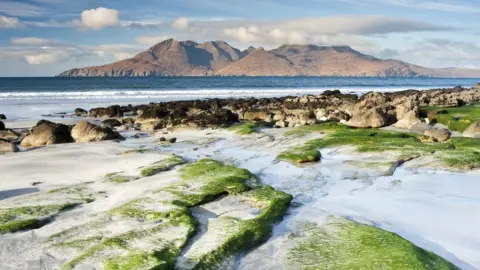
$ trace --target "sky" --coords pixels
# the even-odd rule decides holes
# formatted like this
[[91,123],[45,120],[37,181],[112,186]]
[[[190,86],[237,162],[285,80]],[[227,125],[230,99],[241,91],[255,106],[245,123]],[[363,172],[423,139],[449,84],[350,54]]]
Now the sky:
[[131,57],[157,43],[169,38],[201,42],[213,40],[223,40],[240,49],[245,49],[251,45],[270,49],[287,44],[347,45],[363,53],[386,59],[397,59],[428,67],[447,67],[480,68],[480,0],[171,0],[0,0],[0,76],[52,76],[71,68],[105,64]]

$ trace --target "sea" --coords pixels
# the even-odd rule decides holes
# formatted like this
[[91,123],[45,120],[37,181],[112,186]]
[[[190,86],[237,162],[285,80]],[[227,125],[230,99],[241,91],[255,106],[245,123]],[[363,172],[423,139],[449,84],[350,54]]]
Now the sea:
[[388,78],[290,77],[179,77],[107,78],[69,78],[48,77],[44,78],[0,78],[0,113],[7,115],[8,119],[39,119],[52,114],[58,115],[69,114],[77,107],[86,109],[117,104],[121,105],[178,100],[187,100],[217,98],[276,97],[294,95],[319,94],[326,90],[333,90],[337,89],[343,92],[360,94],[372,91],[380,91],[384,92],[411,89],[421,90],[425,89],[455,87],[456,86],[471,87],[480,82],[480,78]]

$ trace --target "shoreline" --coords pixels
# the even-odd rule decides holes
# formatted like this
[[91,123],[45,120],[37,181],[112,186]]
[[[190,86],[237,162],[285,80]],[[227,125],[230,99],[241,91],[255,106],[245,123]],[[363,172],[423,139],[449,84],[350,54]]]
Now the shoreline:
[[[472,215],[480,206],[480,158],[480,139],[460,137],[469,121],[480,121],[480,87],[469,89],[431,90],[426,92],[368,93],[362,97],[330,91],[320,95],[262,99],[219,99],[162,103],[76,110],[76,116],[52,119],[38,123],[34,120],[5,122],[6,128],[25,126],[34,129],[9,140],[23,151],[0,155],[0,245],[8,247],[0,251],[1,264],[4,269],[37,268],[41,261],[46,269],[88,267],[100,270],[113,263],[121,265],[139,252],[143,256],[133,261],[140,270],[165,261],[180,269],[190,269],[196,266],[247,269],[252,267],[281,266],[285,269],[298,269],[309,265],[311,256],[322,256],[326,250],[337,250],[342,254],[351,254],[350,258],[315,260],[317,267],[332,267],[340,263],[353,266],[363,258],[355,258],[358,247],[368,253],[369,261],[361,262],[371,267],[371,263],[393,267],[397,263],[407,263],[405,267],[441,265],[449,269],[475,269],[480,267],[478,256],[480,218]],[[8,228],[11,232],[5,233],[2,211],[11,211],[16,221],[38,219],[40,223],[32,227]],[[159,247],[165,248],[173,255],[154,257]],[[356,235],[370,235],[373,242],[358,241]],[[38,209],[18,214],[17,207]],[[401,257],[384,257],[395,249]],[[346,245],[328,245],[341,238]],[[110,245],[112,239],[119,240],[121,245]],[[418,257],[428,251],[433,253],[427,257]],[[376,245],[374,239],[381,239],[383,244]],[[182,243],[175,249],[173,243]]]

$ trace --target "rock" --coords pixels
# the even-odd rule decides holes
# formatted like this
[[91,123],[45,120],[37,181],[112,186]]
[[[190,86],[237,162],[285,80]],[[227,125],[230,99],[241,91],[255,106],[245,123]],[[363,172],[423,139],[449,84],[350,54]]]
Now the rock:
[[176,143],[177,139],[178,138],[172,138],[168,141],[171,143]]
[[18,152],[19,150],[16,144],[15,144],[4,139],[0,139],[0,152]]
[[6,116],[4,114],[0,114],[0,120],[7,120]]
[[135,119],[133,118],[123,118],[122,120],[122,124],[134,125],[135,123]]
[[347,121],[351,118],[350,117],[346,112],[342,111],[339,111],[337,110],[332,112],[327,116],[327,120],[332,121],[339,122],[343,120]]
[[431,137],[440,142],[442,142],[446,141],[450,138],[451,134],[451,133],[448,129],[444,128],[431,128],[433,129],[425,130],[424,135],[427,136]]
[[464,131],[463,135],[464,137],[473,138],[480,138],[480,121],[479,121],[472,124]]
[[249,110],[244,113],[242,119],[248,121],[262,121],[267,122],[272,121],[272,117],[271,114],[266,111],[253,110]]
[[5,126],[3,122],[1,120],[0,123],[0,131],[4,131],[5,130]]
[[315,116],[318,122],[319,121],[323,121],[320,119],[323,119],[325,117],[326,120],[327,113],[325,108],[322,108],[315,110]]
[[103,120],[101,124],[101,127],[107,127],[111,129],[115,128],[113,127],[118,127],[122,125],[122,123],[116,119],[105,119],[107,120]]
[[161,142],[165,142],[168,140],[164,137],[162,137],[158,140]]
[[396,123],[394,125],[395,127],[400,128],[406,129],[410,129],[413,125],[421,123],[421,120],[419,119],[414,111],[410,111],[401,119]]
[[18,139],[20,136],[20,134],[9,129],[5,129],[7,130],[0,131],[0,139],[4,139],[9,141],[13,141]]
[[151,121],[145,122],[141,124],[141,131],[148,132],[153,132],[156,130],[162,129],[167,127],[167,123],[165,121],[161,120],[155,120]]
[[356,114],[346,123],[350,126],[360,128],[378,128],[383,127],[387,123],[387,119],[385,114],[381,110],[377,108],[373,108],[366,111],[367,112],[359,113]]
[[77,142],[92,142],[108,140],[125,139],[117,132],[115,132],[111,129],[107,127],[101,127],[93,124],[86,121],[79,121],[73,128],[71,134],[73,138]]
[[418,134],[425,134],[425,131],[429,130],[433,128],[431,125],[424,123],[417,123],[419,124],[415,124],[410,127],[410,131],[411,131]]
[[275,127],[281,128],[285,128],[288,127],[288,123],[285,121],[278,121],[275,123]]
[[75,116],[80,117],[87,117],[88,115],[88,111],[85,110],[81,108],[76,108],[74,112]]
[[21,141],[21,146],[28,147],[33,147],[53,144],[70,143],[74,141],[70,133],[68,126],[61,124],[54,123],[46,120],[42,120],[37,123],[37,126],[33,127],[29,134]]
[[123,112],[120,106],[119,105],[115,105],[105,108],[101,107],[97,108],[94,108],[89,111],[89,115],[93,117],[123,117]]
[[273,121],[277,122],[280,121],[284,121],[286,119],[286,115],[283,113],[278,113],[273,116]]

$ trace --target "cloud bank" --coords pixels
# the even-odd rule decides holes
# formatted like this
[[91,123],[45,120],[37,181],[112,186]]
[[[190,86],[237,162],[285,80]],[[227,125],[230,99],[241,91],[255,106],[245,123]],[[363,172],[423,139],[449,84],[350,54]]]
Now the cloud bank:
[[87,10],[83,11],[80,16],[81,17],[80,22],[80,26],[84,28],[92,29],[97,30],[107,27],[111,27],[119,25],[120,21],[119,17],[120,13],[118,10],[105,8],[100,6],[99,8]]

